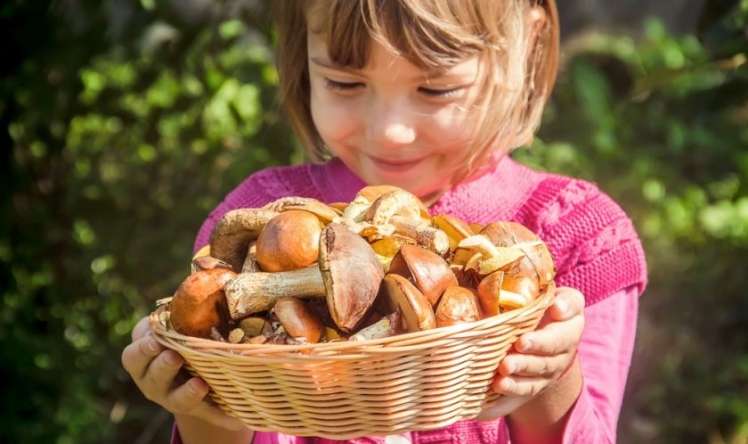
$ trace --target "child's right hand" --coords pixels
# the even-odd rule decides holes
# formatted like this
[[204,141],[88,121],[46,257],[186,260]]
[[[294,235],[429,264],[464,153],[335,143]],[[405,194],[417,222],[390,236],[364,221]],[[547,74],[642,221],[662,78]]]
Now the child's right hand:
[[132,342],[123,351],[121,358],[122,364],[146,398],[160,405],[175,415],[187,415],[199,418],[220,427],[231,430],[239,430],[245,427],[240,421],[227,415],[208,401],[204,399],[208,392],[208,386],[201,378],[193,377],[182,383],[177,381],[180,370],[184,362],[182,357],[174,351],[163,347],[151,334],[148,318],[146,317],[139,321],[132,331]]

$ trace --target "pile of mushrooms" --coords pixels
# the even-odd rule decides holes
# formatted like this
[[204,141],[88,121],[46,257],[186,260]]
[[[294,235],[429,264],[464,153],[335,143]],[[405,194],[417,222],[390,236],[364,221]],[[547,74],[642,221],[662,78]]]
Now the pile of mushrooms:
[[290,197],[279,199],[260,208],[244,208],[227,212],[214,228],[207,254],[200,254],[192,261],[192,273],[184,280],[166,306],[164,324],[182,334],[235,343],[301,344],[347,340],[360,341],[475,321],[527,305],[552,284],[555,272],[552,258],[545,244],[530,230],[515,222],[494,222],[481,227],[448,215],[431,216],[421,201],[411,193],[392,186],[371,186],[363,188],[351,202],[326,204],[312,198]]

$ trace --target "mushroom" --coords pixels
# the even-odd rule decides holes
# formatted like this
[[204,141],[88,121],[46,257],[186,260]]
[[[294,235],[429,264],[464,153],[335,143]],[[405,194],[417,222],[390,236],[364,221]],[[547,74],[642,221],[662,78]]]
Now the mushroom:
[[381,225],[389,222],[392,217],[398,215],[413,221],[418,221],[422,219],[429,222],[430,218],[427,211],[424,211],[423,203],[413,194],[401,189],[396,189],[381,195],[370,205],[364,219],[375,225]]
[[[355,232],[365,237],[371,242],[398,233],[412,238],[419,244],[442,255],[449,250],[449,240],[446,234],[437,228],[431,226],[431,219],[425,206],[415,195],[396,187],[385,186],[363,188],[345,210],[340,220]],[[370,200],[372,196],[376,196],[375,201]]]
[[500,247],[511,247],[518,248],[524,253],[524,257],[519,260],[514,266],[517,274],[535,276],[541,289],[554,279],[555,269],[553,259],[546,245],[540,240],[538,236],[526,227],[516,222],[495,222],[485,226],[481,233],[489,238],[492,243]]
[[457,278],[443,258],[435,253],[415,245],[403,245],[391,261],[388,272],[400,275],[408,279],[416,285],[433,307],[435,306],[446,288],[458,285]]
[[420,245],[439,254],[445,254],[449,248],[449,239],[443,231],[430,225],[430,217],[424,209],[422,202],[414,195],[406,191],[399,189],[381,196],[368,208],[363,220],[376,227],[390,225],[394,227],[394,231],[412,238]]
[[221,260],[211,256],[207,255],[205,256],[196,257],[192,262],[192,266],[191,269],[193,273],[202,270],[207,270],[217,268],[231,269],[231,265]]
[[386,271],[388,270],[391,262],[394,257],[404,245],[414,244],[415,240],[406,236],[395,234],[375,241],[370,244]]
[[289,210],[281,213],[271,219],[264,227],[257,238],[256,245],[256,260],[262,270],[269,272],[278,272],[294,270],[309,266],[317,262],[319,256],[320,234],[323,227],[317,216],[309,212],[300,210]]
[[265,225],[279,213],[270,210],[250,208],[231,210],[225,214],[216,225],[211,235],[210,248],[211,255],[230,264],[235,273],[241,271],[246,256],[249,243],[257,238]]
[[460,241],[475,234],[475,233],[470,226],[460,219],[446,214],[441,214],[433,217],[432,220],[433,224],[440,229],[445,232],[449,240],[451,250],[455,249]]
[[384,338],[398,334],[401,328],[401,316],[400,312],[393,312],[374,323],[360,330],[349,338],[350,341],[360,341]]
[[397,274],[387,274],[383,279],[380,291],[385,304],[389,312],[399,312],[402,318],[403,327],[409,332],[419,331],[434,328],[435,324],[434,311],[429,301],[412,283],[402,276]]
[[509,274],[502,271],[497,271],[483,278],[477,289],[480,302],[485,314],[488,316],[496,315],[503,311],[521,307],[526,305],[537,297],[540,293],[537,281],[534,277]]
[[271,273],[241,273],[226,286],[226,297],[231,318],[236,319],[271,308],[281,296],[313,297],[325,297],[329,311],[336,325],[345,332],[350,332],[362,318],[375,298],[384,273],[380,264],[368,243],[343,225],[332,223],[322,231],[319,244],[320,251],[318,265],[290,271]]
[[189,275],[180,285],[170,303],[170,320],[174,329],[180,333],[191,336],[210,338],[212,329],[224,330],[227,324],[228,316],[225,298],[223,289],[226,283],[236,276],[233,271],[221,267],[205,270],[201,270]]
[[437,327],[441,327],[479,320],[481,316],[478,299],[473,291],[467,288],[455,286],[446,289],[436,309],[435,313],[436,323]]
[[256,272],[260,271],[259,264],[257,263],[256,248],[256,241],[251,241],[248,246],[247,251],[242,267],[241,272],[244,273],[252,272]]
[[239,323],[239,327],[244,333],[246,337],[253,337],[265,334],[268,335],[272,333],[272,328],[269,322],[261,317],[249,317],[242,319]]
[[263,208],[271,211],[282,212],[290,210],[304,210],[314,214],[324,223],[328,224],[340,216],[342,212],[334,207],[323,203],[317,199],[305,197],[290,196],[292,197],[284,197],[267,204]]
[[284,328],[288,335],[296,339],[301,338],[308,343],[315,343],[319,342],[324,330],[322,323],[307,309],[301,300],[293,297],[283,297],[277,300],[272,310]]

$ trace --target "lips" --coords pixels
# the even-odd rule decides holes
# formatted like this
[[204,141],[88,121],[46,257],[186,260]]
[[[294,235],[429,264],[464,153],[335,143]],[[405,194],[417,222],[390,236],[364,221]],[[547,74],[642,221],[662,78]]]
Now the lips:
[[394,173],[406,171],[410,169],[423,160],[423,158],[408,160],[397,160],[387,159],[387,160],[370,156],[368,156],[371,161],[374,165],[376,167],[384,172],[390,172]]

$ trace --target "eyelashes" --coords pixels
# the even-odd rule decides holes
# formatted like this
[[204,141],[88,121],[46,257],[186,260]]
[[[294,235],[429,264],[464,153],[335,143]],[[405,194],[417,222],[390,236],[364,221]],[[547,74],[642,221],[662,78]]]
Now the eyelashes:
[[[359,82],[341,82],[325,77],[324,79],[325,87],[330,90],[341,92],[352,92],[366,87],[365,83]],[[419,86],[418,91],[425,96],[441,98],[448,97],[453,97],[467,86],[459,86],[453,88],[443,89],[439,89],[420,87]]]
[[435,89],[429,88],[419,87],[418,91],[428,96],[435,97],[450,97],[455,95],[465,87],[460,86],[455,88],[443,89]]
[[332,90],[347,91],[356,90],[354,89],[366,86],[360,82],[342,82],[336,81],[325,77],[325,85],[327,88]]

